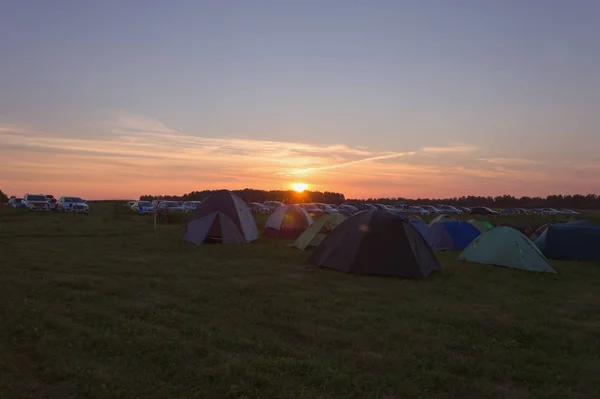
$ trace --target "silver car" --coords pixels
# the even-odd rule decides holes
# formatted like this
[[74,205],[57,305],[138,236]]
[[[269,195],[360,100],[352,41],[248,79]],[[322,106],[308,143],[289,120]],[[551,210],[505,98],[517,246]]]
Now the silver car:
[[26,208],[32,211],[51,211],[50,204],[45,195],[39,194],[26,194],[23,199]]
[[193,212],[195,209],[196,211],[197,206],[201,204],[201,201],[188,201],[184,202],[182,207],[185,212]]

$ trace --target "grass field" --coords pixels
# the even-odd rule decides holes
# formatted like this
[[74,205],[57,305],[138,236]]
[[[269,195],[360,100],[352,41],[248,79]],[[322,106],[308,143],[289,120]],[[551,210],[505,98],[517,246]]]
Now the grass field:
[[0,398],[539,398],[600,398],[600,263],[551,262],[559,274],[539,274],[455,261],[457,253],[439,253],[443,270],[422,281],[345,274],[306,265],[308,254],[288,247],[289,241],[263,240],[247,245],[206,245],[195,247],[182,243],[183,224],[160,224],[155,234],[150,217],[130,216],[116,203],[92,203],[91,215],[35,214],[3,208],[0,214]]

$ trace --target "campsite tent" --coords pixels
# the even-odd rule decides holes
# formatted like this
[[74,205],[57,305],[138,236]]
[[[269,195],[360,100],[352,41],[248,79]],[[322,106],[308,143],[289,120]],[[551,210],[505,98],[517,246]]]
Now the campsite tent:
[[[575,221],[571,221],[564,223],[553,223],[556,224],[561,224],[573,226],[587,226],[592,227],[597,226],[591,222],[587,220],[573,220]],[[530,239],[535,242],[539,236],[540,237],[543,234],[552,223],[547,223],[535,230],[535,231],[532,235],[531,233]]]
[[346,216],[339,213],[331,213],[319,218],[306,229],[298,238],[294,243],[293,246],[303,250],[310,246],[317,246],[325,239],[327,235],[346,219]]
[[425,223],[424,223],[422,219],[417,216],[412,215],[408,217],[408,221],[424,236],[426,235],[429,229],[429,226]]
[[423,278],[428,276],[432,271],[440,269],[439,263],[423,237],[413,225],[405,219],[383,210],[368,210],[356,214],[342,223],[326,237],[309,258],[308,263],[341,271],[362,274],[370,274],[396,276],[411,278]]
[[431,226],[436,223],[444,222],[449,221],[455,221],[456,219],[449,215],[445,214],[441,214],[433,219],[429,222],[429,226]]
[[446,222],[436,223],[430,226],[425,238],[433,250],[461,250],[467,247],[474,239],[480,235],[479,230],[469,223],[458,221],[448,221]]
[[196,244],[200,244],[206,241],[215,242],[221,242],[226,244],[233,243],[247,243],[258,239],[258,230],[254,219],[246,203],[236,195],[226,190],[220,190],[214,192],[199,205],[197,206],[195,211],[189,217],[184,236],[184,241]]
[[493,228],[493,225],[489,222],[485,221],[481,221],[474,219],[470,219],[468,222],[476,228],[482,233],[486,232]]
[[291,237],[296,238],[308,227],[313,223],[312,217],[301,207],[297,205],[285,205],[277,208],[271,215],[266,222],[264,232],[264,236],[277,237]]
[[506,226],[499,226],[481,235],[472,242],[460,255],[457,259],[463,261],[501,266],[529,271],[556,273],[554,269],[549,265],[547,260],[534,244],[527,237],[517,230]]
[[417,215],[409,215],[399,210],[393,209],[390,212],[407,220],[424,236],[427,232],[429,228],[429,226]]
[[569,260],[600,260],[600,227],[589,226],[565,223],[566,224],[551,224],[547,228],[535,241],[535,243],[543,254],[548,258],[552,259]]

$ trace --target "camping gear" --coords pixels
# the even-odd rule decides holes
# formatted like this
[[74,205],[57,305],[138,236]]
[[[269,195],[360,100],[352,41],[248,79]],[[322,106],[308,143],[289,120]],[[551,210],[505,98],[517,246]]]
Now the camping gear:
[[430,225],[429,229],[425,237],[428,243],[434,251],[443,250],[461,250],[467,247],[474,239],[480,235],[480,231],[471,224],[466,222],[456,221],[448,221]]
[[298,238],[291,246],[304,250],[308,247],[317,246],[340,224],[348,218],[340,213],[331,213],[319,218],[310,225]]
[[479,230],[481,234],[482,233],[486,232],[493,228],[492,224],[486,221],[480,221],[475,219],[471,219],[466,223],[469,223]]
[[197,209],[190,213],[184,236],[184,241],[199,244],[206,242],[217,242],[226,244],[235,243],[248,243],[258,239],[258,230],[254,218],[245,202],[236,195],[226,190],[220,190],[214,192],[195,208]]
[[600,260],[600,227],[577,224],[563,223],[565,224],[552,224],[547,227],[535,241],[535,243],[542,253],[549,259],[570,260]]
[[296,238],[308,227],[313,223],[312,217],[301,207],[297,205],[285,205],[277,208],[271,215],[266,222],[264,232],[264,236],[275,237],[287,237]]
[[424,238],[414,226],[407,220],[390,212],[381,210],[369,210],[358,213],[343,222],[324,239],[309,258],[308,263],[340,271],[361,274],[369,274],[395,276],[410,278],[423,278],[429,276],[433,270],[440,270],[440,265]]
[[445,214],[442,214],[432,219],[429,223],[430,228],[433,224],[438,223],[449,221],[453,221],[457,220],[453,217],[449,215]]
[[549,264],[547,260],[531,240],[517,230],[510,227],[503,226],[499,226],[479,236],[459,255],[458,260],[476,263],[495,265],[529,271],[557,273]]

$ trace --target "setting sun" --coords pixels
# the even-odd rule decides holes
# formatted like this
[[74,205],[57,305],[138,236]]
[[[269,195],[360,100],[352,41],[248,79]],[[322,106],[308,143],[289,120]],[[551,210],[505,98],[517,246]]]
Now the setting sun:
[[307,188],[307,184],[301,183],[296,183],[292,184],[292,189],[300,193],[306,190]]

